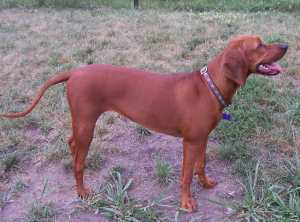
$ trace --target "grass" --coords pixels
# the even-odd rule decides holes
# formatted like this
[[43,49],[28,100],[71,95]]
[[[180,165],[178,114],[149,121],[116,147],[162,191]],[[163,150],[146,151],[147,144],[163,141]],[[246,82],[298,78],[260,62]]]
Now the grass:
[[124,181],[122,177],[121,173],[115,170],[110,176],[111,180],[105,185],[101,188],[100,192],[92,197],[87,203],[89,205],[98,213],[102,214],[111,220],[123,222],[130,221],[153,221],[158,222],[163,220],[158,212],[156,212],[156,207],[160,206],[160,205],[163,200],[159,200],[151,201],[144,203],[134,200],[129,196],[128,192],[132,186],[133,180]]
[[1,164],[3,167],[5,172],[8,172],[14,169],[17,169],[18,166],[20,161],[18,157],[14,154],[10,155],[9,155],[3,159],[2,158]]
[[157,161],[156,159],[155,170],[155,177],[159,184],[163,185],[167,185],[171,183],[173,181],[174,171],[171,165],[168,163],[164,161],[158,159]]
[[238,213],[240,220],[241,221],[300,221],[300,202],[299,183],[300,163],[298,154],[294,155],[293,160],[296,164],[297,167],[293,166],[294,171],[292,172],[293,176],[297,178],[297,184],[285,184],[267,181],[263,177],[260,165],[257,164],[254,172],[249,172],[244,184],[245,194],[243,202],[238,203],[234,207]]
[[[294,98],[298,98],[296,93],[294,96],[286,97],[287,88],[280,92],[277,85],[275,83],[264,78],[256,77],[252,77],[244,88],[238,92],[233,105],[227,110],[231,113],[233,120],[229,122],[222,122],[215,132],[218,139],[222,144],[219,152],[220,158],[233,162],[235,170],[244,176],[248,168],[253,168],[253,160],[258,159],[261,154],[260,148],[267,141],[266,137],[278,138],[277,144],[272,145],[278,149],[280,142],[284,140],[293,145],[294,135],[294,131],[290,129],[291,118],[295,119],[295,114],[290,114],[295,102]],[[276,123],[278,130],[271,130]],[[290,95],[291,95],[297,92],[289,91]],[[272,143],[276,143],[273,139]]]
[[[300,11],[300,2],[297,0],[268,0],[270,1],[262,0],[243,0],[239,1],[235,0],[224,0],[220,1],[214,0],[190,0],[186,1],[174,0],[140,0],[140,8],[145,9],[155,9],[182,10],[204,11],[211,10],[226,11],[230,10],[239,11],[249,11],[251,12],[277,10],[275,11]],[[4,8],[17,7],[45,7],[68,8],[93,7],[98,6],[108,6],[119,9],[122,8],[133,8],[133,0],[87,0],[83,1],[75,0],[3,0],[0,7]]]
[[[246,5],[240,12],[195,12],[190,10],[186,12],[177,12],[154,10],[116,10],[108,8],[100,8],[92,10],[71,10],[35,9],[33,14],[31,9],[0,10],[0,43],[1,68],[0,79],[0,112],[23,110],[43,82],[58,71],[84,65],[91,58],[93,63],[111,63],[167,73],[199,69],[217,53],[222,50],[231,37],[238,34],[257,34],[269,42],[288,42],[290,47],[287,55],[280,63],[288,70],[282,75],[273,78],[257,77],[251,76],[245,87],[238,92],[229,110],[233,121],[222,122],[212,136],[220,145],[219,158],[229,161],[247,187],[247,178],[255,173],[256,161],[260,161],[259,176],[264,178],[266,184],[259,180],[254,189],[259,196],[262,192],[268,195],[272,192],[279,195],[286,206],[291,195],[291,203],[297,202],[293,196],[297,189],[296,163],[294,159],[289,159],[299,147],[300,105],[299,84],[298,77],[300,61],[299,46],[299,37],[294,33],[299,33],[299,13],[269,12],[244,12]],[[50,162],[46,164],[62,164],[70,155],[66,142],[71,133],[70,115],[65,97],[65,88],[61,85],[50,89],[33,112],[26,119],[10,120],[0,119],[0,162],[6,162],[7,156],[14,156],[3,165],[6,169],[25,168],[24,158],[32,165],[36,160]],[[103,155],[123,155],[122,149],[118,147],[110,137],[116,128],[125,126],[113,118],[108,118],[106,122],[98,122],[95,134],[94,147],[102,147],[102,139],[106,144],[101,148],[108,149]],[[251,209],[244,201],[252,199],[245,196],[239,215],[242,221],[261,199],[257,196]],[[102,168],[102,156],[92,152],[91,157],[92,168]],[[259,206],[269,211],[279,209],[276,200],[270,200],[271,205],[263,200]],[[162,178],[172,178],[170,166],[162,167]],[[148,135],[148,130],[137,125],[135,136]],[[4,196],[0,198],[1,205],[5,205],[11,200],[16,201],[14,196]],[[14,179],[16,171],[12,170],[8,176]],[[277,186],[270,191],[271,182]],[[286,215],[292,220],[294,213]],[[137,202],[143,206],[148,206],[143,202]],[[8,0],[0,2],[8,5]],[[174,167],[173,172],[180,171]],[[122,179],[123,186],[127,182]],[[70,166],[70,161],[65,166]]]
[[55,221],[55,217],[57,214],[56,210],[52,203],[43,203],[38,201],[34,203],[33,203],[27,215],[26,220],[26,221],[30,222],[45,221]]
[[151,131],[144,127],[138,124],[136,126],[136,130],[139,135],[143,137],[146,136],[150,136],[152,134]]

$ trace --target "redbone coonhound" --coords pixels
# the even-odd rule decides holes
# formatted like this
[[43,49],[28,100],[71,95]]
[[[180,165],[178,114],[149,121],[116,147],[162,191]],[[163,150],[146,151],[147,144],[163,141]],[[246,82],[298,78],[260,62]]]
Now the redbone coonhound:
[[165,75],[129,68],[95,64],[82,67],[61,73],[48,80],[42,87],[28,109],[24,112],[3,114],[0,117],[15,118],[24,116],[31,112],[47,89],[51,86],[59,83],[66,82],[67,96],[72,117],[73,134],[69,140],[70,149],[73,157],[77,191],[79,196],[84,197],[90,192],[83,184],[84,164],[93,136],[94,127],[99,116],[106,111],[115,111],[144,126],[156,131],[183,138],[183,147],[184,151],[181,180],[181,207],[191,211],[196,209],[197,205],[191,194],[190,189],[193,173],[198,174],[199,181],[205,188],[213,188],[217,183],[208,177],[205,172],[207,139],[210,133],[221,119],[224,106],[215,92],[219,93],[224,103],[228,104],[239,87],[245,84],[247,77],[252,73],[258,73],[268,76],[277,74],[282,71],[281,67],[275,62],[283,57],[288,48],[288,44],[265,44],[259,37],[248,35],[233,38],[222,52],[210,61],[207,66],[207,72],[211,81],[198,71]]

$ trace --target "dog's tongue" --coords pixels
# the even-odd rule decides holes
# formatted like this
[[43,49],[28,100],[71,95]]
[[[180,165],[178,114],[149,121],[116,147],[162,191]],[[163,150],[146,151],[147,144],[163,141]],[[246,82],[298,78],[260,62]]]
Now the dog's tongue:
[[274,63],[270,64],[265,64],[265,66],[271,71],[269,72],[276,73],[281,73],[283,70],[281,66],[277,63]]

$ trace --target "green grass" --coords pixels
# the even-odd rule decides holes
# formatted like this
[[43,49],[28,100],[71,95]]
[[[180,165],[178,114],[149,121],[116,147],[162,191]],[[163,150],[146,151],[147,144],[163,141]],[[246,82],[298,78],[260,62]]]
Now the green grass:
[[[298,97],[296,92],[292,91],[279,89],[279,86],[271,80],[259,77],[251,77],[244,88],[238,92],[234,100],[233,104],[228,110],[232,116],[232,121],[223,121],[216,130],[215,135],[221,143],[221,147],[219,154],[222,159],[229,160],[236,164],[235,168],[239,171],[248,167],[241,167],[241,165],[252,166],[252,160],[260,157],[260,147],[264,145],[268,137],[272,138],[277,137],[278,141],[288,141],[292,146],[294,138],[293,139],[294,131],[290,129],[292,121],[295,125],[297,122],[297,111],[294,110],[294,105]],[[273,128],[275,124],[279,128],[275,130]],[[273,144],[274,147],[278,147],[278,144]],[[291,95],[287,97],[287,92]]]
[[57,212],[55,208],[52,203],[44,203],[37,201],[31,205],[31,207],[28,212],[25,220],[28,222],[47,221],[55,221],[55,217],[57,214]]
[[91,206],[98,213],[100,213],[110,219],[110,220],[122,222],[141,221],[151,221],[156,222],[163,221],[156,209],[161,203],[164,199],[149,201],[145,203],[135,200],[130,197],[128,192],[132,186],[133,180],[124,181],[121,174],[117,170],[110,174],[110,181],[101,188],[99,193],[93,196],[91,199],[87,200],[87,204]]
[[[299,50],[299,13],[269,12],[248,13],[244,12],[195,12],[191,11],[175,12],[164,10],[116,10],[108,8],[89,10],[61,10],[40,8],[33,11],[25,9],[2,10],[0,14],[1,19],[0,32],[1,75],[0,82],[0,112],[23,110],[43,82],[58,71],[81,66],[91,58],[96,63],[111,63],[166,73],[195,70],[200,68],[221,51],[232,36],[240,34],[257,34],[269,42],[288,42],[290,47],[287,54],[280,63],[286,68],[286,73],[273,78],[259,77],[251,77],[245,86],[237,94],[229,111],[233,118],[232,122],[222,121],[212,136],[220,145],[219,158],[232,162],[233,169],[247,185],[247,178],[254,173],[256,163],[259,159],[261,175],[266,182],[265,191],[273,184],[280,187],[292,188],[283,192],[276,189],[272,191],[279,193],[292,193],[298,180],[294,173],[295,162],[287,157],[280,161],[284,154],[290,154],[299,148],[300,106],[299,83],[298,77],[300,61]],[[71,133],[71,119],[63,85],[50,88],[37,107],[27,118],[15,120],[0,119],[0,162],[16,152],[16,157],[20,160],[17,165],[7,163],[8,168],[15,166],[27,172],[29,166],[39,160],[43,164],[60,164],[70,168],[71,164],[69,149],[66,142]],[[125,147],[117,146],[111,136],[120,127],[120,137],[127,123],[121,119],[113,118],[105,120],[105,116],[97,125],[92,147],[99,148],[103,155],[132,155]],[[18,203],[12,195],[15,184],[10,183],[10,195],[0,196],[0,201],[5,205],[11,201],[11,206]],[[96,168],[109,166],[110,162],[103,165],[101,157],[92,154],[91,163]],[[5,174],[9,181],[15,181],[15,170]],[[148,134],[148,130],[138,127],[135,136]],[[267,206],[268,202],[262,202],[265,207],[274,207],[277,205]],[[241,219],[244,214],[247,210],[239,211]],[[177,173],[181,170],[176,166],[173,171]],[[170,175],[168,166],[166,172],[161,175]],[[1,173],[5,171],[1,163]],[[283,194],[284,202],[288,196]],[[28,165],[23,163],[28,159]]]
[[[204,11],[211,10],[226,11],[230,10],[241,11],[263,11],[267,10],[288,11],[300,11],[300,1],[298,0],[228,0],[189,0],[185,1],[177,0],[140,0],[140,8],[145,9],[151,8],[154,9],[162,9],[160,8],[175,10],[183,10]],[[70,8],[89,7],[98,6],[109,6],[115,8],[133,8],[133,0],[87,0],[83,1],[75,0],[3,0],[0,6],[5,8],[12,7],[18,7],[22,6],[33,7],[45,7]]]
[[171,183],[173,181],[174,171],[171,165],[168,163],[164,161],[157,159],[155,165],[155,177],[159,184],[163,185],[167,185]]
[[151,135],[151,131],[144,127],[138,124],[136,126],[136,130],[139,135],[143,137],[146,136],[150,136]]
[[4,171],[7,172],[8,172],[14,169],[17,169],[18,165],[19,165],[20,161],[17,155],[16,154],[12,154],[2,159],[1,164],[4,168]]
[[[249,172],[247,177],[244,183],[245,196],[243,201],[238,203],[234,207],[239,216],[240,221],[295,221],[295,222],[300,220],[300,188],[297,180],[297,184],[282,183],[278,184],[278,182],[266,180],[262,173],[261,166],[257,164],[254,172]],[[294,173],[293,171],[293,176],[299,179],[300,165],[299,158],[297,153],[293,158],[296,163],[296,167]]]

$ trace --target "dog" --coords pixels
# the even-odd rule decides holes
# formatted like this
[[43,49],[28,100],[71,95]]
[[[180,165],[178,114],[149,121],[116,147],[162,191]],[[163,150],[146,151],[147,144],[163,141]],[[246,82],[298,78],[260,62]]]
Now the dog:
[[1,114],[0,117],[13,118],[23,117],[32,111],[48,88],[59,83],[66,82],[66,90],[72,118],[72,127],[73,133],[68,142],[73,159],[77,193],[81,197],[86,197],[90,192],[83,182],[85,160],[93,137],[93,133],[96,122],[100,115],[106,111],[115,111],[140,124],[155,131],[183,138],[183,158],[181,178],[181,207],[191,211],[197,208],[196,202],[192,197],[190,189],[193,174],[198,175],[199,183],[206,188],[213,188],[218,183],[206,175],[205,171],[206,159],[206,148],[209,134],[216,126],[221,119],[223,108],[229,104],[238,88],[244,85],[248,77],[252,72],[268,76],[276,75],[282,72],[282,68],[275,62],[283,57],[288,48],[288,44],[266,44],[258,36],[244,35],[231,39],[225,49],[209,62],[206,68],[197,71],[162,75],[157,73],[130,68],[99,64],[94,64],[63,72],[46,81],[29,107],[24,112]]

